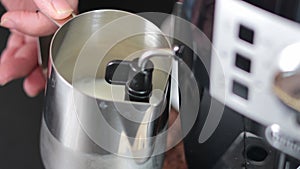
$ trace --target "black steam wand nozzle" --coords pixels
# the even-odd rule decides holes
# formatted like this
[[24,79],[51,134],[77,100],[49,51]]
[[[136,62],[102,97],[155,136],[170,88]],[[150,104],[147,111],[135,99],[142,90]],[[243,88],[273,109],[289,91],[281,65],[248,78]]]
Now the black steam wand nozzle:
[[105,79],[109,84],[125,85],[125,94],[126,92],[125,98],[126,100],[144,102],[149,102],[152,90],[152,76],[154,68],[153,64],[150,60],[150,58],[155,57],[172,57],[176,59],[181,59],[180,55],[183,52],[184,46],[176,46],[172,49],[168,48],[164,48],[154,49],[148,50],[143,53],[140,58],[137,58],[132,61],[114,60],[108,63],[106,69]]
[[109,83],[112,84],[121,85],[125,85],[125,100],[141,102],[149,102],[152,90],[152,76],[154,68],[154,67],[153,63],[149,60],[146,64],[143,70],[138,65],[138,58],[137,58],[132,61],[112,60],[114,61],[109,62],[106,68],[105,80]]

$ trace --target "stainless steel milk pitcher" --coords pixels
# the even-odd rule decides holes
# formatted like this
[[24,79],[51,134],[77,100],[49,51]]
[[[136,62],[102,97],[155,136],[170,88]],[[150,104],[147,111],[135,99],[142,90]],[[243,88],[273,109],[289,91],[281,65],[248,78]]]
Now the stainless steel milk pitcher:
[[41,151],[44,164],[47,169],[122,169],[126,168],[135,169],[162,169],[166,140],[166,132],[169,109],[169,76],[172,62],[170,57],[153,57],[147,63],[143,70],[137,70],[137,59],[148,50],[171,47],[168,40],[153,23],[135,14],[117,10],[98,10],[85,13],[74,17],[60,27],[53,37],[50,48],[50,56],[48,70],[48,80],[45,94],[46,98],[41,131]]

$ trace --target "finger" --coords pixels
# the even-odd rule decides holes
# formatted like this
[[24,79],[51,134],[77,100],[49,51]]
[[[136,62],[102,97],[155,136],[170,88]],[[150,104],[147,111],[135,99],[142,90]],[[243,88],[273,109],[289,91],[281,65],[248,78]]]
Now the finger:
[[38,65],[37,56],[37,44],[35,43],[29,43],[27,44],[26,44],[21,48],[16,51],[15,52],[14,57],[7,57],[3,62],[1,59],[0,70],[0,84],[4,85],[5,84],[10,81],[18,78],[23,77],[30,73],[33,69],[35,67]]
[[8,48],[17,48],[24,44],[24,35],[23,35],[16,33],[11,33],[8,40],[7,45]]
[[37,7],[33,1],[31,0],[0,0],[0,1],[7,10],[12,11],[18,10],[22,10],[26,9],[27,10],[34,11],[38,8]]
[[1,55],[1,57],[0,64],[1,64],[5,62],[7,61],[5,60],[12,58],[10,57],[14,57],[15,53],[18,49],[19,48],[13,47],[8,47],[4,49]]
[[3,26],[11,29],[15,29],[20,32],[30,35],[35,36],[40,36],[49,35],[53,33],[54,33],[57,28],[57,26],[50,21],[47,17],[42,14],[38,12],[20,11],[12,11],[4,14],[1,19],[1,26]]
[[37,38],[32,36],[25,35],[24,39],[25,43],[37,42]]
[[25,91],[28,96],[33,97],[35,96],[45,88],[45,85],[46,81],[42,72],[42,69],[40,67],[36,67],[29,75],[24,81],[23,86],[23,87]]
[[53,18],[54,19],[60,20],[66,18],[72,14],[73,10],[71,6],[70,6],[66,0],[34,0],[34,1],[40,10],[44,12],[47,15]]

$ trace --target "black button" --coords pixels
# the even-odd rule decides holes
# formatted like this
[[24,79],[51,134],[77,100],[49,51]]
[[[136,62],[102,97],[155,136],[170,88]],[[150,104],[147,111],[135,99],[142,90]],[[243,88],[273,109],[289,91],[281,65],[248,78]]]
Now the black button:
[[236,81],[233,81],[232,92],[236,95],[246,100],[248,100],[248,94],[249,90],[248,87]]
[[235,62],[235,66],[242,70],[244,70],[246,72],[251,73],[251,60],[244,56],[238,53],[236,55]]
[[239,32],[239,38],[249,43],[253,44],[254,42],[254,31],[251,29],[243,25],[240,25]]

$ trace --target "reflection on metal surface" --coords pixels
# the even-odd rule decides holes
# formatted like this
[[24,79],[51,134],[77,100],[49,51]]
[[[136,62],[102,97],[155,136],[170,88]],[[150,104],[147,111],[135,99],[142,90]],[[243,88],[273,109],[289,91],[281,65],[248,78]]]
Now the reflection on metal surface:
[[299,112],[300,112],[300,74],[295,74],[291,72],[286,72],[284,73],[280,73],[276,75],[273,88],[275,93],[280,100],[288,106]]
[[[154,57],[169,57],[176,56],[174,51],[168,48],[164,49],[156,49],[148,50],[141,54],[141,58],[140,56],[138,63],[138,66],[142,68],[142,70],[144,70],[146,66],[147,61],[151,58]],[[175,46],[174,50],[177,49]]]
[[130,158],[122,157],[114,154],[84,153],[80,151],[74,151],[74,149],[69,148],[65,146],[65,144],[56,139],[49,130],[44,120],[43,119],[41,129],[41,153],[43,160],[44,164],[47,169],[126,169],[130,169],[134,168],[141,169],[152,169],[156,168],[160,169],[162,166],[161,162],[164,158],[163,154],[155,156],[146,162],[142,164],[137,164],[135,160]]
[[270,126],[265,130],[265,136],[267,141],[274,147],[285,153],[294,157],[299,160],[300,156],[300,141],[295,139],[287,134],[289,132],[283,131],[282,131],[279,125],[275,124]]
[[295,43],[291,45],[290,45],[283,49],[279,56],[279,64],[278,62],[280,72],[275,76],[275,78],[273,88],[275,93],[280,100],[288,106],[300,112],[300,60],[299,53],[300,43]]
[[281,72],[286,72],[295,73],[298,71],[299,73],[300,65],[300,60],[299,53],[300,43],[294,43],[284,48],[281,52],[279,56],[279,68]]

